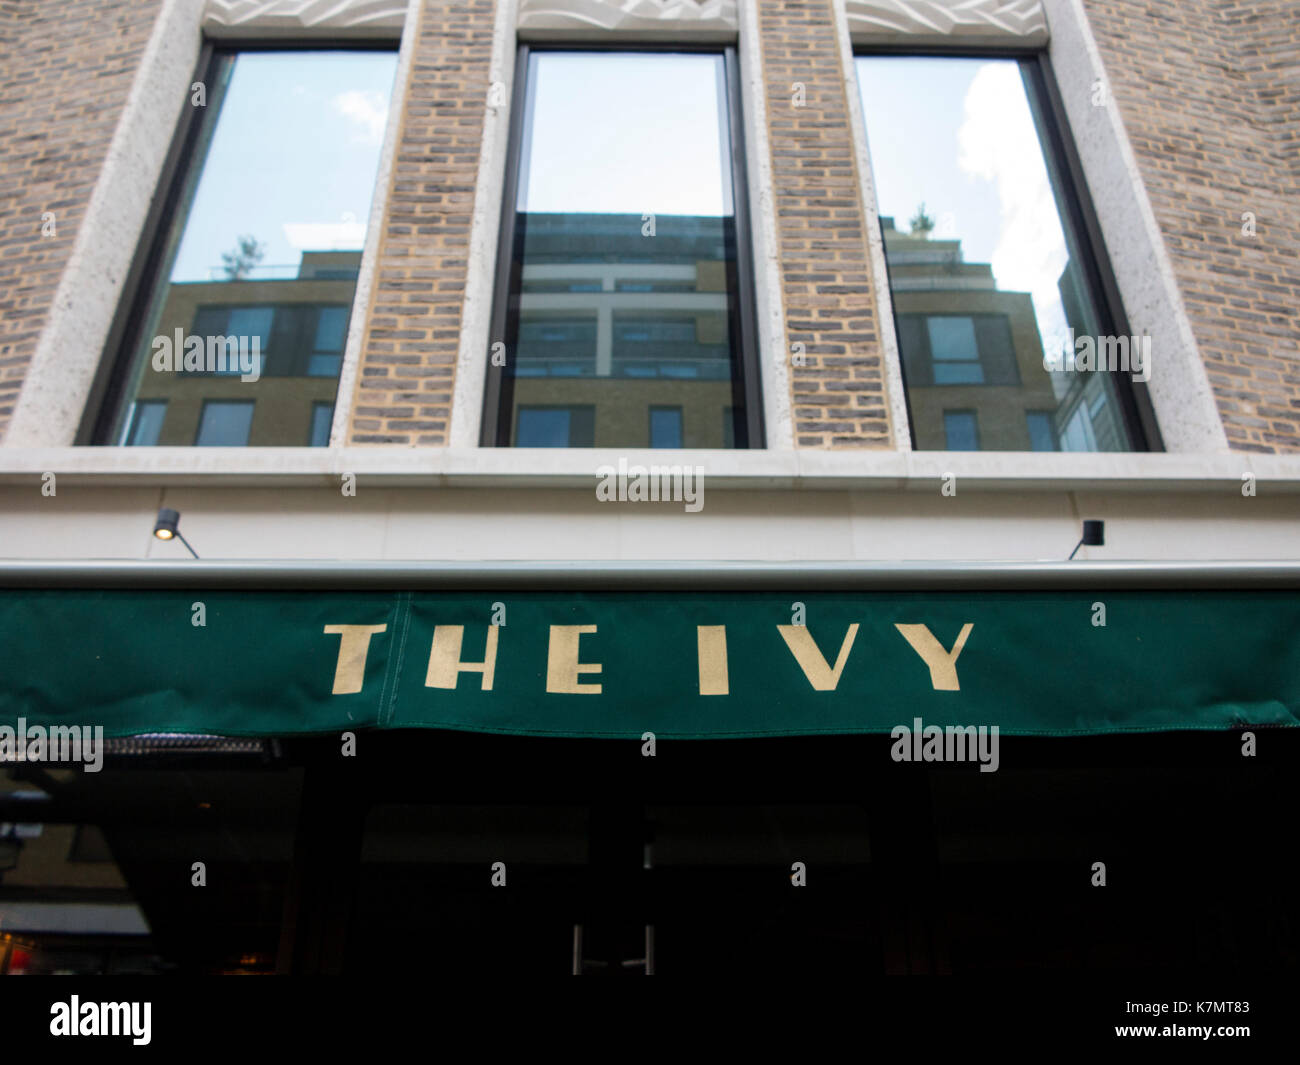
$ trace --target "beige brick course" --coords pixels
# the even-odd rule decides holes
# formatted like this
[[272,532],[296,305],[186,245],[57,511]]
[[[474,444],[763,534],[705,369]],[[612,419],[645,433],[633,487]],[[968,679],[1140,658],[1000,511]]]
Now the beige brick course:
[[[882,370],[882,354],[869,265],[866,223],[861,200],[835,13],[831,0],[758,0],[758,9],[787,344],[804,343],[804,366],[791,365],[790,383],[796,447],[805,448],[890,448],[891,430]],[[794,85],[803,85],[802,106],[796,106]]]
[[473,199],[488,95],[495,9],[494,0],[446,0],[422,6],[378,257],[376,282],[365,334],[347,440],[351,444],[440,446],[447,442],[467,268]]

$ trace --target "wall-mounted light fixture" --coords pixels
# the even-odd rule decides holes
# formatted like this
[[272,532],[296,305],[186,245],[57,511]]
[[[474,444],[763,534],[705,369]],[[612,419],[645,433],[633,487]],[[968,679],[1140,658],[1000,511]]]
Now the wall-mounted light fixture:
[[161,540],[179,539],[186,547],[195,559],[200,558],[179,530],[180,513],[176,510],[164,507],[159,510],[154,529],[154,536]]
[[1104,546],[1104,520],[1084,520],[1081,539],[1069,556],[1069,560],[1073,560],[1080,546]]

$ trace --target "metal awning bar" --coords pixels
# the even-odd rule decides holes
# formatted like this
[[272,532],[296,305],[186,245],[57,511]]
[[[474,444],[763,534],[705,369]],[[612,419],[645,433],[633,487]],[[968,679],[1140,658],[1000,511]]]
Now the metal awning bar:
[[326,589],[558,591],[893,590],[1213,589],[1300,590],[1300,561],[954,562],[685,562],[625,561],[486,562],[210,560],[152,561],[108,560],[104,561],[0,561],[0,588],[115,588],[119,589],[228,588],[296,590]]

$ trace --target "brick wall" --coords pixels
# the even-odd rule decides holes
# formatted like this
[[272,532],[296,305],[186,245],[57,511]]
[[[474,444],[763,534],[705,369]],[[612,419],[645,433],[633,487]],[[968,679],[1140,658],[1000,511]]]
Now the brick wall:
[[[1300,452],[1300,5],[1293,0],[1084,0],[1105,63],[1106,75],[1135,151],[1166,244],[1232,448],[1258,452]],[[1242,235],[1243,212],[1256,215],[1256,236]]]
[[[863,210],[832,0],[758,0],[760,30],[787,342],[805,344],[805,366],[791,366],[791,385],[797,447],[821,448],[889,448],[891,442]],[[805,86],[804,106],[794,107],[792,83]]]
[[488,92],[495,7],[493,0],[444,0],[421,6],[420,23],[379,251],[376,283],[366,329],[348,438],[350,444],[444,445],[447,441],[455,367],[459,343],[474,193]]
[[[6,0],[0,4],[0,439],[6,431],[26,370],[35,348],[158,10],[160,0]],[[54,212],[56,235],[42,237],[42,213]]]

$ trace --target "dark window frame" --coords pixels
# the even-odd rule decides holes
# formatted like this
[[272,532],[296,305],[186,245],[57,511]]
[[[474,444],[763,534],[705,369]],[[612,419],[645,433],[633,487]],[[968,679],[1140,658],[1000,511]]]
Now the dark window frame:
[[[1037,48],[916,47],[883,45],[853,48],[854,59],[881,56],[931,58],[1010,60],[1017,62],[1026,83],[1026,95],[1046,167],[1062,214],[1061,222],[1068,242],[1072,237],[1080,249],[1080,272],[1097,311],[1102,335],[1131,336],[1132,331],[1099,222],[1048,54]],[[1112,371],[1120,420],[1131,443],[1131,453],[1165,451],[1147,383],[1135,381],[1120,371]],[[905,369],[900,350],[899,365],[908,412],[912,449],[918,448]],[[891,280],[889,286],[891,311],[897,322],[898,314]]]
[[727,284],[736,295],[728,316],[735,338],[732,356],[733,405],[743,405],[746,417],[738,427],[737,449],[766,448],[760,373],[754,271],[739,67],[735,45],[612,42],[607,44],[549,42],[542,44],[520,42],[517,50],[505,177],[502,199],[489,334],[483,355],[486,369],[479,447],[510,447],[514,375],[491,361],[492,344],[504,341],[507,352],[516,349],[519,317],[515,296],[522,291],[522,244],[517,207],[521,161],[531,132],[528,70],[532,53],[579,52],[623,53],[636,52],[713,54],[723,57],[729,137],[729,170],[732,186],[736,256],[727,266]]
[[[196,152],[201,146],[206,117],[214,102],[210,94],[204,107],[193,107],[187,93],[124,284],[74,440],[74,446],[107,446],[115,444],[115,431],[128,389],[132,364],[143,340],[143,329],[168,251],[167,236],[192,179],[200,177],[207,151]],[[245,52],[327,51],[399,51],[397,39],[356,39],[331,37],[270,39],[263,37],[248,39],[239,36],[215,38],[204,37],[191,81],[213,87],[222,64],[230,57]],[[205,131],[210,136],[216,123]]]

